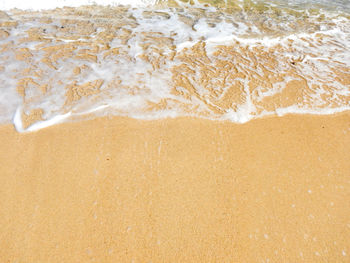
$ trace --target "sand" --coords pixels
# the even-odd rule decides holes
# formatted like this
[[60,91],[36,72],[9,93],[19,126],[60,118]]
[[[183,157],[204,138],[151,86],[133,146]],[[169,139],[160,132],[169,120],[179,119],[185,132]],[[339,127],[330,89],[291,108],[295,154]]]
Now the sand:
[[[205,29],[208,40],[223,20],[235,26],[241,19],[219,12],[205,12],[199,9],[177,10],[175,22],[169,23],[170,13],[144,10],[141,14],[125,7],[82,7],[74,9],[69,7],[50,11],[31,11],[11,10],[11,16],[0,12],[0,37],[1,43],[0,82],[3,103],[0,107],[1,116],[13,121],[19,131],[50,124],[51,118],[70,115],[75,121],[52,126],[30,133],[19,133],[12,125],[0,125],[0,263],[35,263],[204,262],[275,263],[288,262],[350,262],[350,111],[335,115],[294,115],[256,119],[243,124],[215,121],[224,118],[240,122],[278,112],[328,113],[344,110],[349,104],[348,86],[350,82],[347,46],[338,35],[316,34],[310,38],[285,35],[285,27],[281,24],[271,32],[258,21],[254,12],[240,22],[260,24],[262,36],[279,36],[277,43],[271,46],[259,41],[250,47],[243,37],[224,45],[206,42],[204,36],[197,35],[196,23],[203,17],[209,24]],[[347,26],[346,19],[337,26],[323,17],[320,21],[304,16],[300,32],[310,33],[318,30],[319,24],[337,29]],[[89,120],[76,120],[99,110],[98,114],[108,113],[149,118],[164,116],[196,116],[204,119],[186,117],[148,121],[122,117],[102,117]]]
[[31,133],[17,133],[11,125],[0,125],[1,146],[0,151],[0,262],[102,262],[333,262],[350,262],[350,113],[328,116],[310,116],[306,115],[277,117],[254,120],[244,124],[188,118],[182,118],[147,121],[119,117],[103,118],[57,125]]

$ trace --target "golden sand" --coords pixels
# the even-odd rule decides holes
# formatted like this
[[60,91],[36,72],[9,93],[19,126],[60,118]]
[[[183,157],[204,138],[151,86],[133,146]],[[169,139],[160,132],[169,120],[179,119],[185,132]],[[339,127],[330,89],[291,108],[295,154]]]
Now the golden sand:
[[[350,262],[350,112],[329,116],[289,116],[260,119],[241,124],[186,118],[145,121],[119,117],[107,117],[61,124],[30,133],[17,133],[12,125],[0,125],[0,263],[154,262],[265,262]],[[112,113],[131,116],[146,112],[153,116],[168,111],[186,115],[219,118],[228,113],[239,115],[242,104],[255,109],[248,117],[260,116],[267,112],[294,107],[298,109],[336,110],[348,105],[350,98],[346,88],[350,83],[349,67],[337,59],[348,51],[330,36],[319,32],[309,39],[290,40],[268,47],[259,42],[253,46],[245,45],[244,37],[227,45],[219,44],[211,52],[203,38],[182,40],[197,43],[180,49],[176,45],[176,33],[136,30],[143,18],[157,18],[157,22],[170,19],[170,13],[144,10],[139,21],[127,7],[89,7],[66,8],[51,11],[31,12],[12,9],[11,16],[0,11],[0,54],[0,78],[4,87],[15,87],[22,100],[21,106],[17,108],[22,124],[14,123],[23,130],[38,122],[72,112],[72,118],[113,102],[122,106]],[[220,11],[206,14],[204,9],[177,9],[179,20],[195,33],[194,25],[204,16],[210,29],[223,20],[234,25],[239,18]],[[255,14],[248,12],[243,22],[256,21],[265,36],[285,36],[278,30],[272,31],[259,22]],[[304,16],[305,32],[314,32],[320,23]],[[324,59],[324,46],[337,51]],[[144,105],[145,108],[130,109],[126,105]],[[8,112],[6,106],[0,104],[0,114]],[[169,92],[156,92],[163,87],[169,87]],[[142,99],[142,103],[130,103],[136,98]],[[136,55],[131,50],[140,48]],[[300,49],[300,40],[305,47]]]
[[241,125],[197,119],[182,118],[153,121],[143,121],[117,117],[62,124],[31,133],[18,133],[9,125],[0,127],[1,146],[0,151],[0,262],[99,262],[306,262],[350,262],[350,242],[350,113],[334,116],[288,116],[255,120]]

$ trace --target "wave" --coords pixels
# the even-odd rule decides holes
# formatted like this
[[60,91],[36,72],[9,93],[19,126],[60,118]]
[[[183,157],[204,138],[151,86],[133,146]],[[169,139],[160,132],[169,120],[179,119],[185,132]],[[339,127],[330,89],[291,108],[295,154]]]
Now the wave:
[[140,7],[120,6],[110,7],[96,6],[66,7],[53,10],[27,11],[16,9],[0,15],[0,86],[2,90],[0,97],[1,122],[12,121],[18,131],[34,131],[73,118],[115,115],[146,119],[154,119],[181,116],[192,116],[216,120],[227,120],[240,123],[264,116],[292,113],[330,114],[350,109],[350,19],[343,12],[306,9],[276,8],[271,4],[267,11],[264,6],[246,1],[238,9],[233,6],[223,8],[205,4],[189,5],[162,6],[158,3],[152,7]]

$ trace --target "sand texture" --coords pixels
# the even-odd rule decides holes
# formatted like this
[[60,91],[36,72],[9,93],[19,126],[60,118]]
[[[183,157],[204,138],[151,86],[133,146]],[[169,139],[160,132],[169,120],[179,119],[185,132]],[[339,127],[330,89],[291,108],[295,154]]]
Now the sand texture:
[[249,1],[219,9],[202,6],[173,5],[175,1],[163,2],[164,8],[160,4],[151,8],[81,6],[42,11],[25,11],[16,8],[0,15],[0,263],[89,263],[232,262],[243,263],[350,262],[350,75],[349,52],[350,20],[347,14],[314,9],[296,10],[292,8],[260,5]]
[[290,116],[261,119],[242,124],[186,118],[169,119],[156,121],[143,121],[117,117],[62,124],[31,133],[17,133],[11,125],[0,127],[1,146],[0,151],[0,262],[51,262],[245,262],[350,262],[350,114],[345,113],[335,116]]

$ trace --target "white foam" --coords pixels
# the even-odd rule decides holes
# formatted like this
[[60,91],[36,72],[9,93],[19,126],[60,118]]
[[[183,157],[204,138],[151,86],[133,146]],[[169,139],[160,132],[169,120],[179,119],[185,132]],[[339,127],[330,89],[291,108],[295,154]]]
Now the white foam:
[[[28,65],[25,61],[16,61],[12,51],[3,52],[0,56],[6,69],[0,73],[0,83],[3,87],[0,96],[0,105],[6,105],[0,116],[0,120],[9,121],[13,115],[13,122],[18,132],[33,131],[63,122],[73,117],[91,114],[102,116],[109,114],[144,119],[153,119],[182,116],[195,116],[218,120],[226,120],[243,123],[255,118],[270,115],[283,115],[291,113],[302,114],[330,114],[350,110],[350,101],[341,101],[341,97],[350,96],[350,88],[334,78],[332,67],[341,63],[346,69],[350,67],[350,40],[349,21],[343,18],[336,18],[316,32],[297,32],[276,37],[267,36],[248,21],[236,21],[234,17],[228,17],[236,23],[230,23],[223,19],[212,24],[209,19],[217,10],[212,8],[206,9],[204,15],[199,19],[192,16],[191,12],[166,9],[160,11],[168,13],[169,17],[155,16],[151,17],[143,15],[144,8],[135,8],[128,11],[136,19],[137,27],[124,27],[132,31],[126,45],[117,36],[110,44],[110,48],[118,48],[122,54],[112,58],[104,58],[102,54],[98,54],[98,62],[79,61],[71,59],[59,60],[56,71],[40,62],[40,53],[30,62],[43,70],[43,83],[49,83],[52,87],[43,95],[38,88],[27,88],[25,102],[16,92],[17,78]],[[296,72],[303,77],[287,75],[282,81],[273,83],[272,88],[257,87],[254,94],[250,93],[248,78],[235,78],[243,84],[244,102],[236,104],[230,108],[223,109],[210,100],[209,90],[200,83],[200,67],[189,66],[194,73],[189,78],[198,96],[193,96],[189,99],[174,94],[171,69],[184,63],[179,59],[163,59],[174,51],[167,45],[163,45],[160,66],[156,67],[139,56],[145,54],[157,59],[157,55],[152,48],[160,44],[158,39],[144,38],[144,31],[149,35],[171,37],[177,53],[186,52],[201,41],[205,43],[206,54],[214,67],[216,58],[213,54],[219,46],[227,46],[240,53],[240,48],[251,49],[258,47],[268,52],[269,48],[281,45],[283,49],[273,51],[273,55],[283,58],[275,68],[269,68],[273,72],[281,73],[290,71],[290,61],[301,59]],[[292,105],[277,106],[273,111],[258,107],[255,103],[263,102],[267,98],[282,94],[288,82],[303,79],[307,81],[312,91],[299,102]],[[96,80],[104,80],[99,92],[89,97],[84,97],[66,104],[66,86],[76,81],[78,85]],[[17,48],[28,48],[36,53],[35,46],[40,42],[24,43],[17,40],[27,35],[26,30],[41,26],[39,22],[34,21],[24,22],[18,27],[12,30],[10,39],[0,41],[0,44],[13,40]],[[35,123],[26,129],[22,125],[21,114],[37,108],[43,109],[43,120]],[[247,71],[255,72],[258,76],[263,76],[262,68],[252,65],[237,64],[242,72]],[[172,104],[165,109],[149,109],[152,103],[156,104],[167,98]],[[72,71],[75,66],[87,65],[80,75],[72,77]],[[179,19],[180,13],[194,20],[193,26],[186,24]],[[57,38],[51,37],[53,45],[61,41],[68,43],[76,41],[57,36]],[[189,105],[197,110],[187,112],[181,108],[181,104]],[[117,79],[121,83],[111,88],[107,85]],[[223,88],[220,99],[224,96],[232,83]],[[327,89],[322,87],[323,83],[332,83],[332,89]],[[211,79],[209,85],[216,89],[215,79]],[[317,34],[323,34],[322,43],[318,42]],[[150,47],[145,50],[142,46],[146,40]],[[212,111],[208,105],[219,110],[220,114]],[[60,26],[59,21],[53,21],[54,26]],[[236,63],[234,57],[229,57],[232,63]],[[178,87],[183,93],[189,92]],[[249,61],[251,57],[244,57]],[[318,89],[311,86],[317,85]]]
[[69,118],[72,114],[69,112],[65,114],[61,115],[57,115],[43,121],[39,121],[33,124],[27,128],[25,129],[23,126],[22,120],[21,116],[23,111],[22,107],[18,107],[13,118],[13,123],[15,127],[18,132],[30,132],[39,130],[53,125],[58,124]]

